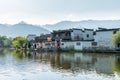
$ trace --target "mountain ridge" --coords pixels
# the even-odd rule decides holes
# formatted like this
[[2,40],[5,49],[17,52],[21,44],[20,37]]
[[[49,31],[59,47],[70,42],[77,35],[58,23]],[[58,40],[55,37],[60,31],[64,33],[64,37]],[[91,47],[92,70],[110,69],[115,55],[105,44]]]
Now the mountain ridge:
[[34,34],[39,35],[43,33],[44,34],[48,34],[54,30],[61,30],[68,29],[77,28],[81,29],[85,28],[92,29],[96,29],[100,27],[103,28],[109,28],[107,29],[112,28],[120,28],[120,20],[85,20],[81,21],[63,21],[53,24],[41,25],[37,25],[29,24],[23,21],[20,22],[16,24],[11,25],[9,24],[0,24],[0,35],[4,36],[3,35],[10,37],[22,36],[26,36],[25,37],[29,34]]
[[60,30],[74,28],[84,28],[97,29],[98,27],[107,28],[120,28],[120,20],[85,20],[81,21],[62,21],[52,25],[45,25],[41,26],[47,29],[50,29],[50,31],[56,30]]
[[49,34],[50,32],[50,31],[46,29],[41,27],[42,26],[31,25],[33,24],[28,24],[24,22],[23,24],[23,22],[21,23],[22,22],[12,25],[6,24],[8,25],[4,24],[0,24],[0,35],[5,36],[11,37],[22,36],[26,37],[27,35],[32,34],[40,35],[41,34]]

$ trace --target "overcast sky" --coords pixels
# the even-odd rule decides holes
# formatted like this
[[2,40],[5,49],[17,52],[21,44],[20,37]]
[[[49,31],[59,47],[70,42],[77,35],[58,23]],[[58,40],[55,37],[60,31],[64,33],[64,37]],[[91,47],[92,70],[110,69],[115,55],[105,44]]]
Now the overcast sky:
[[120,0],[0,0],[0,23],[4,23],[13,24],[17,23],[21,21],[24,21],[28,23],[35,24],[42,24],[40,25],[47,24],[53,24],[63,20],[66,21],[64,20],[78,21],[91,19],[96,20],[113,20],[120,19]]

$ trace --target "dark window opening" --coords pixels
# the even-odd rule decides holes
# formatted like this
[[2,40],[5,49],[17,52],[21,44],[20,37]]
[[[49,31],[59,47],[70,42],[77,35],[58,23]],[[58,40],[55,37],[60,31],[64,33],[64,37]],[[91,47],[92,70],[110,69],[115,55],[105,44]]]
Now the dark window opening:
[[85,35],[88,37],[86,38],[89,38],[89,34]]
[[61,45],[64,45],[64,43],[61,43]]
[[93,32],[93,35],[96,35],[96,32]]
[[117,47],[120,47],[120,44],[118,44]]
[[92,42],[93,47],[94,46],[97,46],[97,42]]
[[80,42],[79,42],[77,43],[76,44],[76,45],[80,45]]

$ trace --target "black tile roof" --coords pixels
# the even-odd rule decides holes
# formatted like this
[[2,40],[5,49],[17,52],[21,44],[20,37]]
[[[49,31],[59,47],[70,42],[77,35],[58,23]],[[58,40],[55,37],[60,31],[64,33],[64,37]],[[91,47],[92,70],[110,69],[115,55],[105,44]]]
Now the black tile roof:
[[51,33],[57,33],[68,32],[72,32],[74,30],[79,30],[84,31],[82,29],[72,28],[72,29],[60,30],[54,31]]
[[108,29],[102,28],[104,29],[99,29],[94,32],[98,32],[107,31],[115,31],[120,30],[120,28]]

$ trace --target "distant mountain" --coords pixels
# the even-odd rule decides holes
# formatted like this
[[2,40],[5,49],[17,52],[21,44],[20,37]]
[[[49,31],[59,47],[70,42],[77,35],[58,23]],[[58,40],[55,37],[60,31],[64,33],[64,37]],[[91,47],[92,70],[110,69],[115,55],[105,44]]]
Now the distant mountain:
[[23,36],[27,36],[29,34],[33,34],[40,35],[42,33],[46,34],[50,33],[50,31],[56,30],[60,30],[73,28],[77,28],[84,29],[82,28],[97,29],[98,27],[107,28],[120,28],[120,20],[88,20],[84,21],[62,21],[52,25],[48,25],[50,24],[41,26],[36,25],[28,24],[24,22],[23,21],[19,23],[14,25],[4,24],[0,24],[0,35],[5,35],[10,37]]
[[34,25],[28,24],[22,21],[22,22],[19,23],[14,25],[0,24],[0,35],[3,35],[11,37],[22,36],[27,36],[29,34],[34,34],[39,35],[43,33],[43,34],[47,34],[51,32],[50,31],[41,27],[41,26]]
[[47,25],[41,26],[47,29],[52,31],[53,30],[60,30],[74,28],[81,28],[79,29],[83,28],[81,29],[85,28],[96,29],[99,27],[106,28],[120,28],[120,20],[88,20],[84,21],[75,21],[77,22],[69,21],[64,21],[51,25]]

